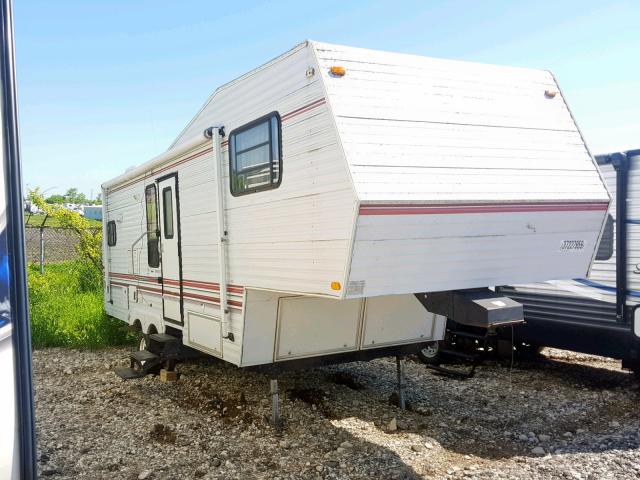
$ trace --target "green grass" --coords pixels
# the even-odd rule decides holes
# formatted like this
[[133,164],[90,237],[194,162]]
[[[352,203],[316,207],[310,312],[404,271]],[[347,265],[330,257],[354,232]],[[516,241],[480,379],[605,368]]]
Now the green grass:
[[[45,214],[33,214],[25,213],[24,216],[25,221],[25,225],[34,226],[41,226],[45,218]],[[57,227],[62,226],[57,218],[48,217],[45,224],[47,226],[53,227]],[[103,225],[100,221],[92,219],[86,219],[92,228],[93,227],[99,228]]]
[[33,348],[60,346],[64,347],[93,348],[126,344],[132,342],[132,335],[122,330],[125,325],[122,321],[110,317],[104,312],[101,273],[94,266],[78,261],[45,265],[45,273],[41,276],[37,265],[30,265],[28,271],[29,297]]

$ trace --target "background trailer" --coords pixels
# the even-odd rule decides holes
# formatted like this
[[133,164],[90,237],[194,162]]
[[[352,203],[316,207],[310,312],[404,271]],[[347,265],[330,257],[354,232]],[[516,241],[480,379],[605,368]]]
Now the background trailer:
[[640,149],[596,156],[596,158],[613,198],[603,233],[591,272],[587,277],[499,288],[501,292],[523,304],[526,324],[518,327],[514,330],[517,341],[537,348],[548,346],[622,359],[623,367],[640,372],[640,312],[638,308],[640,297]]
[[[132,367],[154,364],[167,343],[181,344],[243,367],[262,366],[274,369],[417,350],[425,342],[443,338],[445,316],[486,326],[521,320],[522,307],[487,290],[467,291],[494,285],[586,276],[608,208],[609,195],[553,76],[547,71],[502,67],[345,47],[308,41],[216,90],[166,152],[103,185],[105,298],[107,312],[150,334],[140,345],[164,344],[163,348],[133,353]],[[135,377],[136,369],[120,372]],[[425,292],[444,292],[433,298]]]

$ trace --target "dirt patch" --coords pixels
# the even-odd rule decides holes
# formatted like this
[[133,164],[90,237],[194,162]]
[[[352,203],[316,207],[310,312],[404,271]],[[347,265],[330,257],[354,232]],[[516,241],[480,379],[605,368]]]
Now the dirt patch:
[[172,444],[176,443],[177,438],[175,432],[168,426],[161,424],[155,424],[153,428],[150,433],[150,438],[155,441],[163,443]]
[[348,372],[342,371],[337,371],[327,375],[327,380],[334,383],[339,385],[343,385],[353,390],[360,391],[365,389],[366,385],[358,381],[353,375]]

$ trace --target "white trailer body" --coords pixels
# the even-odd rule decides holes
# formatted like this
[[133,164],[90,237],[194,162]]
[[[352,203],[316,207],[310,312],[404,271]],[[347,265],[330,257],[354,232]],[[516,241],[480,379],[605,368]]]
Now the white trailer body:
[[162,331],[168,326],[182,331],[182,343],[241,366],[255,365],[437,340],[443,336],[444,319],[426,311],[413,294],[587,275],[609,203],[609,195],[552,75],[545,71],[484,65],[307,42],[216,90],[166,153],[103,184],[104,226],[105,302],[107,313],[130,323]]

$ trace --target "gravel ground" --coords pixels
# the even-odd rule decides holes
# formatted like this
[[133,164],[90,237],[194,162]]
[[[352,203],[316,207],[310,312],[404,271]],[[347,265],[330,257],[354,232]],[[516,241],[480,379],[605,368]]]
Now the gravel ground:
[[45,349],[34,352],[37,429],[41,478],[139,479],[216,478],[314,479],[371,478],[487,479],[502,478],[621,479],[640,478],[640,393],[633,376],[620,370],[618,361],[548,349],[540,360],[508,366],[495,362],[480,367],[472,379],[458,380],[434,374],[419,363],[409,360],[406,366],[410,411],[400,411],[388,401],[395,386],[395,362],[391,358],[287,374],[281,377],[282,407],[286,422],[282,431],[275,431],[264,418],[269,414],[268,377],[215,361],[202,361],[180,365],[181,379],[175,383],[162,383],[157,376],[122,382],[112,368],[126,364],[126,349],[91,351]]

